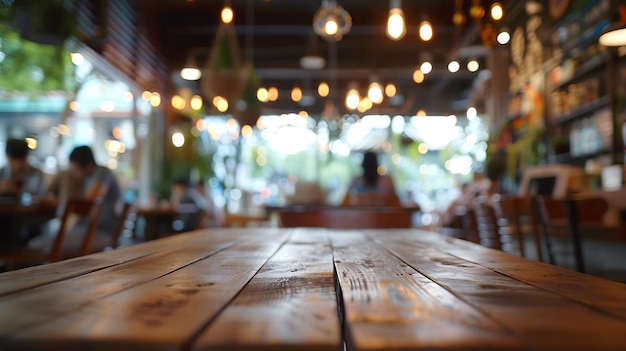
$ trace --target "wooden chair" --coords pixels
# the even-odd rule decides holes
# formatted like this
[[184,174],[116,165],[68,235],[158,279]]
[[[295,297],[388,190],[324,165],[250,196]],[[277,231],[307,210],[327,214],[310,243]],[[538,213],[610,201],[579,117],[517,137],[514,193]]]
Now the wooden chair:
[[490,247],[496,249],[502,250],[502,244],[497,223],[498,215],[496,214],[496,210],[492,204],[490,198],[487,196],[478,196],[473,202],[472,206],[474,211],[476,228],[475,229],[478,234],[479,242],[482,246]]
[[590,197],[586,198],[576,197],[563,198],[559,199],[544,196],[538,197],[538,205],[540,206],[541,222],[543,229],[543,237],[547,250],[549,261],[551,264],[555,264],[555,259],[553,243],[550,237],[559,235],[564,232],[569,236],[573,249],[576,268],[579,272],[585,272],[585,267],[581,235],[581,227],[586,225],[597,226],[602,226],[603,222],[603,218],[609,207],[606,199],[598,197]]
[[538,261],[543,261],[539,224],[536,207],[536,199],[531,196],[519,196],[511,194],[497,194],[492,197],[493,204],[497,207],[498,221],[497,221],[499,233],[503,244],[503,250],[508,252],[513,251],[516,247],[522,257],[526,257],[524,242],[525,234],[531,233],[533,237]]
[[124,203],[124,205],[120,217],[117,228],[113,234],[111,245],[112,249],[118,248],[120,244],[120,240],[125,233],[130,231],[134,232],[134,228],[136,219],[137,208],[136,204],[132,203]]
[[[102,198],[94,199],[70,199],[66,204],[60,219],[60,226],[51,248],[43,248],[40,250],[33,249],[26,247],[22,247],[5,252],[0,252],[0,261],[4,262],[9,270],[24,266],[56,262],[63,259],[85,255],[91,253],[91,245],[95,235],[98,222],[102,208]],[[68,231],[76,221],[77,217],[87,219],[87,229],[84,235],[83,241],[77,253],[71,253],[69,257],[63,250],[64,242]]]
[[338,229],[360,229],[383,228],[410,228],[412,225],[412,212],[399,208],[393,208],[389,207],[385,208],[347,207],[339,207],[335,208],[291,208],[278,211],[278,218],[279,226],[284,227],[320,227]]

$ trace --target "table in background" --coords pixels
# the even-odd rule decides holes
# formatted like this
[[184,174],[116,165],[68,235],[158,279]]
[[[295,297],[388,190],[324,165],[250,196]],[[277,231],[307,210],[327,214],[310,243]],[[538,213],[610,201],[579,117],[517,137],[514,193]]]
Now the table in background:
[[9,246],[22,244],[23,238],[20,237],[21,228],[25,226],[33,228],[55,217],[58,209],[58,201],[48,199],[36,201],[28,205],[21,204],[16,198],[15,201],[0,201],[0,242]]
[[349,230],[257,228],[240,228],[196,231],[125,248],[0,275],[0,350],[57,350],[61,349],[120,350],[138,349],[163,350],[343,350],[344,341],[349,350],[411,350],[558,349],[567,350],[626,350],[626,285],[521,258],[464,241],[414,229],[392,230]]

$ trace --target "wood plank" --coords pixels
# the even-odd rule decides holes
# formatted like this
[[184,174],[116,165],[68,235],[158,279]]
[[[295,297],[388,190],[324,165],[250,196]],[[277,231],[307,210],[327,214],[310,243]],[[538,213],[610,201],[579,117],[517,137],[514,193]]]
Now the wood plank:
[[304,243],[287,244],[273,257],[267,263],[217,319],[201,334],[192,350],[314,350],[318,351],[329,350],[339,351],[343,349],[343,345],[334,284],[332,251],[326,235],[311,230],[309,237],[317,237],[328,244]]
[[[117,265],[123,264],[142,257],[175,247],[186,241],[194,240],[198,237],[206,236],[206,232],[192,232],[189,237],[174,236],[137,245],[80,257],[59,262],[52,266],[48,265],[41,265],[0,274],[0,296],[9,294],[75,277]],[[224,239],[239,237],[242,233],[237,234],[229,233],[220,233],[216,234]]]
[[394,234],[388,239],[397,238],[403,242],[409,238],[431,247],[437,248],[448,253],[483,266],[497,272],[532,285],[555,293],[562,296],[603,312],[617,317],[626,320],[626,284],[611,281],[597,277],[576,272],[565,268],[531,260],[521,260],[517,257],[508,254],[469,243],[462,240],[441,237],[434,233],[400,233]]
[[331,234],[336,270],[343,300],[348,349],[361,350],[470,350],[499,349],[512,350],[525,348],[524,343],[501,325],[455,296],[392,255],[387,251],[358,233],[348,233],[348,235],[337,235]]
[[324,228],[295,228],[289,240],[289,243],[294,244],[313,244],[330,245],[330,239],[328,234],[328,230]]
[[[70,349],[109,350],[172,350],[185,349],[190,339],[212,320],[277,250],[290,234],[286,231],[264,230],[255,234],[249,241],[239,243],[225,250],[168,274],[115,294],[108,295],[48,323],[25,329],[7,339],[0,346],[3,350],[25,350],[29,349],[48,350]],[[194,247],[187,247],[186,251],[194,251]]]
[[[371,235],[378,243],[438,284],[498,321],[526,341],[531,349],[588,350],[592,349],[621,350],[626,349],[626,322],[546,290],[530,285],[477,264],[446,253],[417,242],[412,238],[408,240],[387,240],[379,235]],[[518,257],[520,264],[524,264],[525,260]]]
[[77,310],[106,297],[159,278],[229,247],[233,245],[238,237],[234,232],[232,236],[215,236],[211,235],[197,236],[191,236],[191,240],[175,248],[137,259],[122,265],[114,266],[70,279],[13,294],[0,298],[0,332],[0,341],[22,330],[33,328],[41,324],[46,324],[54,319]]

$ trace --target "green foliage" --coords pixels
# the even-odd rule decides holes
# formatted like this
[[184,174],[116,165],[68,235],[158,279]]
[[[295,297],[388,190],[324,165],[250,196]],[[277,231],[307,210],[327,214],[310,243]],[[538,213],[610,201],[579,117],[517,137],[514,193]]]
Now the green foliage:
[[76,83],[73,73],[73,66],[71,62],[69,53],[64,48],[55,46],[38,44],[21,39],[19,34],[0,24],[0,51],[6,56],[0,63],[0,89],[8,91],[16,91],[36,94],[51,91],[73,91]]

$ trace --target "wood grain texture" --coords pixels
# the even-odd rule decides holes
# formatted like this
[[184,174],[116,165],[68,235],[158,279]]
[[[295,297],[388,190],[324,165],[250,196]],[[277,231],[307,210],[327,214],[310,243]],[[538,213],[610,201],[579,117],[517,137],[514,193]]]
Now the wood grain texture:
[[425,277],[378,245],[355,233],[346,235],[331,235],[334,248],[335,265],[343,299],[348,348],[356,350],[473,350],[496,349],[512,350],[524,348],[524,343],[501,325]]
[[257,274],[228,307],[209,327],[199,338],[193,350],[327,350],[341,351],[343,346],[334,282],[332,251],[324,232],[309,232],[309,239],[315,238],[326,244],[296,242],[284,245],[278,253],[267,262],[261,271]]
[[[59,262],[52,265],[41,265],[0,274],[0,296],[68,279],[131,261],[145,256],[176,247],[181,244],[208,235],[204,232],[192,232],[188,237],[174,236],[159,240],[151,241],[138,246],[133,246],[76,258]],[[238,239],[251,234],[242,232],[236,232],[230,233],[218,232],[214,234],[217,241]]]
[[0,298],[0,316],[10,316],[10,318],[0,318],[0,349],[2,349],[2,340],[22,330],[31,328],[77,310],[106,297],[158,278],[211,255],[232,245],[237,235],[219,237],[210,235],[199,235],[194,237],[185,244],[131,261],[126,264],[114,266],[70,279],[13,294]]
[[[69,349],[112,350],[171,350],[184,349],[189,340],[205,326],[239,291],[277,249],[288,236],[288,232],[274,232],[257,233],[250,240],[235,245],[167,274],[162,274],[150,280],[131,278],[134,286],[96,299],[46,323],[40,323],[4,338],[0,348],[4,350],[65,350]],[[210,246],[196,240],[196,245],[187,247],[181,252],[176,252],[174,260],[181,261],[197,255],[196,251],[205,252]],[[146,267],[157,262],[147,262],[141,265]],[[132,265],[134,269],[141,269],[136,265]],[[88,290],[88,296],[94,297]]]
[[[553,292],[544,290],[495,271],[476,263],[471,262],[417,242],[414,237],[407,240],[375,240],[439,285],[501,323],[526,341],[530,349],[590,350],[596,349],[621,350],[626,349],[626,321],[620,319],[584,305]],[[528,261],[515,258],[521,266]]]
[[561,267],[530,260],[521,260],[513,256],[459,240],[448,238],[444,238],[432,233],[422,232],[418,234],[405,232],[391,235],[402,242],[408,238],[456,256],[465,260],[479,264],[501,274],[551,292],[611,315],[626,320],[626,284],[615,282],[589,275],[583,274]]

